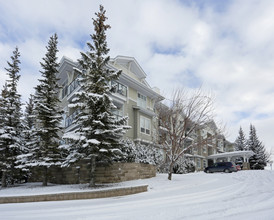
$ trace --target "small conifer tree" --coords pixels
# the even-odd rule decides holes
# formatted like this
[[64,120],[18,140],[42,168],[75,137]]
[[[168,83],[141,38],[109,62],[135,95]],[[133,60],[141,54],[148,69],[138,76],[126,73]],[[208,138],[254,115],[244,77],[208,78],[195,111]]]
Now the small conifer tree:
[[261,141],[258,139],[255,127],[251,123],[250,128],[250,130],[248,144],[249,150],[253,151],[254,153],[254,154],[249,160],[251,169],[264,169],[264,168],[267,164],[268,158],[265,148]]
[[239,133],[239,134],[236,140],[235,141],[235,150],[237,151],[241,151],[248,150],[247,139],[246,141],[245,135],[241,127],[240,126]]

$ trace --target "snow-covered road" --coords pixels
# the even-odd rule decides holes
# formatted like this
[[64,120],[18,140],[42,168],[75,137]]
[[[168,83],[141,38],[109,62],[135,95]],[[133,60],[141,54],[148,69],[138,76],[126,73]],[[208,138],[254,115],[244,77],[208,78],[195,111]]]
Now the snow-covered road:
[[241,171],[236,173],[226,174],[222,173],[214,174],[197,173],[184,175],[173,175],[173,181],[167,181],[167,175],[158,175],[154,178],[144,180],[130,181],[119,185],[127,185],[149,184],[149,191],[144,193],[121,197],[99,199],[50,202],[29,203],[15,204],[0,204],[0,219],[21,219],[19,220],[30,219],[89,219],[102,220],[123,219],[127,220],[134,219],[140,219],[144,220],[149,219],[163,220],[172,219],[259,219],[274,219],[274,171]]

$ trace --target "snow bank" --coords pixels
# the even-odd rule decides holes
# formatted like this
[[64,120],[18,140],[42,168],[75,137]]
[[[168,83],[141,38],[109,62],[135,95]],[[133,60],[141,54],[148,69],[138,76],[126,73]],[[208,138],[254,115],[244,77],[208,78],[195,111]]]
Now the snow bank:
[[[168,182],[166,174],[162,174],[150,179],[130,181],[117,184],[115,186],[125,186],[149,184],[149,191],[144,193],[121,197],[87,200],[80,200],[56,202],[22,203],[24,204],[4,204],[0,205],[1,219],[63,219],[67,220],[72,219],[94,219],[98,220],[115,219],[125,219],[129,220],[146,219],[156,220],[178,219],[273,219],[274,213],[274,171],[240,171],[236,173],[228,173],[206,174],[202,172],[182,175],[173,175],[173,180]],[[75,185],[57,186],[53,185],[48,187],[40,187],[36,186],[29,189],[18,187],[16,193],[14,188],[14,194],[21,193],[26,190],[33,190],[42,191],[46,189],[54,191],[63,191],[68,190],[73,191],[89,190],[83,185]],[[6,194],[7,190],[0,190],[1,195]]]

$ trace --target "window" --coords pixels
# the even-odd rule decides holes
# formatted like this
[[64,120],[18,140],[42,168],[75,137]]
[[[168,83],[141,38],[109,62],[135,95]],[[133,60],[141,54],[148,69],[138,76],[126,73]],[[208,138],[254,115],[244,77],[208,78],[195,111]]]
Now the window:
[[206,146],[203,146],[203,153],[207,153],[207,151]]
[[150,135],[151,127],[151,120],[148,118],[141,116],[140,119],[140,123],[141,133],[146,133],[144,134]]
[[146,100],[147,100],[146,96],[143,95],[139,93],[138,92],[137,105],[143,108],[146,108],[147,107],[147,103]]
[[118,106],[116,109],[112,109],[111,111],[116,118],[117,120],[122,118],[123,116],[123,111],[122,107],[119,108]]
[[197,158],[197,168],[201,168],[201,162],[200,158]]
[[203,168],[206,168],[207,166],[206,160],[204,158],[203,163]]

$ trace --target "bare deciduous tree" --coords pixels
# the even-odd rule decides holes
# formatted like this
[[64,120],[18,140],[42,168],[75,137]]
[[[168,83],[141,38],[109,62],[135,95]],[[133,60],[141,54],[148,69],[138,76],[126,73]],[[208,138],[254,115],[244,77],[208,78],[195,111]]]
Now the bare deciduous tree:
[[190,93],[183,89],[178,89],[173,92],[171,103],[168,105],[159,104],[156,108],[159,114],[160,136],[160,141],[166,151],[168,162],[168,179],[171,180],[174,165],[179,158],[183,157],[184,154],[196,144],[198,140],[193,139],[193,136],[198,128],[209,122],[213,120],[213,101],[210,95],[204,95],[201,89]]

